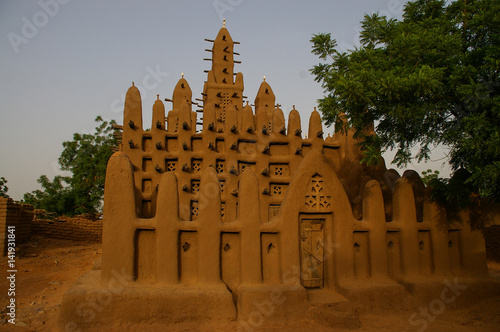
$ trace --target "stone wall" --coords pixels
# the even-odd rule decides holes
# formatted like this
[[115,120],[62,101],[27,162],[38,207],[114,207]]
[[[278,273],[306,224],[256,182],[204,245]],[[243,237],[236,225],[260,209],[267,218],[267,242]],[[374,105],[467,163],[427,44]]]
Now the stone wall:
[[7,230],[8,226],[15,226],[16,246],[25,242],[31,237],[31,223],[33,219],[33,206],[22,204],[14,202],[11,198],[0,197],[0,229],[4,235],[0,237],[0,247],[4,256],[7,249]]
[[76,241],[100,242],[102,238],[102,230],[103,220],[92,220],[75,217],[77,218],[57,218],[53,220],[33,220],[32,225],[32,234],[36,234],[42,236],[52,238],[73,240]]

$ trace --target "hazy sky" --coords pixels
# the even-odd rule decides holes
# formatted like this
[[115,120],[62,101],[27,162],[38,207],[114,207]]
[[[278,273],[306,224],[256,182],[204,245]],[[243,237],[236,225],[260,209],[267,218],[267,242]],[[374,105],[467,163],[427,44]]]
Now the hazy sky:
[[[392,17],[400,17],[405,0],[324,0],[320,1],[266,0],[200,0],[196,1],[66,0],[12,1],[0,0],[0,163],[0,175],[8,179],[9,195],[15,199],[21,199],[23,194],[38,188],[37,178],[44,173],[50,178],[58,174],[57,160],[62,150],[62,142],[72,139],[73,132],[92,132],[95,125],[94,119],[98,115],[121,122],[124,96],[132,81],[141,86],[148,86],[142,90],[144,126],[150,127],[152,106],[158,93],[162,99],[171,98],[174,86],[183,71],[193,91],[194,98],[199,98],[206,75],[203,71],[210,68],[210,63],[202,60],[211,56],[203,50],[212,46],[204,38],[214,39],[222,24],[223,17],[227,20],[226,26],[234,40],[242,43],[234,48],[242,62],[234,69],[244,74],[245,94],[252,103],[264,75],[274,91],[277,103],[281,104],[286,116],[295,104],[305,124],[322,93],[320,85],[314,81],[308,70],[319,61],[311,52],[310,39],[313,33],[330,32],[343,50],[352,49],[357,43],[360,21],[365,13],[379,12]],[[419,170],[431,167],[441,169],[442,160],[429,166],[409,165]],[[325,128],[325,133],[331,133],[333,128]],[[167,111],[171,104],[166,103]]]

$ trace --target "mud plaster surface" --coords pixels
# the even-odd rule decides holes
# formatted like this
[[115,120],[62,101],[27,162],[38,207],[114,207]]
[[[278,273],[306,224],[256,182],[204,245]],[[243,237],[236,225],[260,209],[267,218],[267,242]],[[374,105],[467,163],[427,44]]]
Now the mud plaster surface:
[[[55,331],[62,296],[81,275],[93,268],[95,262],[100,260],[101,252],[100,244],[89,244],[63,240],[55,240],[36,237],[22,248],[22,257],[18,259],[17,300],[19,305],[17,309],[17,327],[4,322],[5,314],[2,310],[0,330],[5,331]],[[356,313],[356,308],[344,308],[341,312],[326,305],[314,307],[295,320],[284,324],[266,325],[253,329],[255,331],[335,331],[416,331],[423,325],[413,326],[409,323],[409,317],[416,310],[402,311],[379,310],[375,308],[371,311]],[[500,331],[500,296],[481,300],[470,306],[447,309],[432,322],[428,323],[426,331]],[[111,327],[108,331],[233,331],[239,327],[238,322],[200,324],[196,322],[182,323],[167,326],[163,325],[151,325],[146,322],[142,325],[128,326],[118,325]],[[6,303],[7,289],[6,277],[0,279],[0,300],[3,309]],[[500,281],[500,263],[489,262],[489,275]],[[6,266],[6,257],[0,258],[0,266]],[[2,276],[7,272],[2,271]]]

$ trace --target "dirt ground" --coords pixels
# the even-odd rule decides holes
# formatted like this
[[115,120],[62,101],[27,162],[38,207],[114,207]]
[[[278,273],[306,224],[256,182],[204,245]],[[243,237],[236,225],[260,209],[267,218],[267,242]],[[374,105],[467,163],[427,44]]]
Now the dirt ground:
[[[57,331],[57,320],[63,295],[76,279],[91,269],[95,262],[100,260],[101,252],[101,245],[96,243],[91,244],[62,240],[49,239],[37,237],[32,239],[29,243],[21,247],[16,260],[17,265],[16,284],[16,325],[8,324],[6,315],[9,298],[7,292],[9,285],[7,277],[7,257],[0,258],[0,267],[3,271],[0,283],[0,302],[2,310],[0,325],[0,331]],[[437,316],[431,316],[424,320],[421,316],[411,319],[413,312],[391,312],[361,313],[355,317],[345,317],[345,323],[339,325],[343,318],[341,315],[353,315],[349,313],[339,313],[335,318],[321,312],[322,308],[315,308],[315,315],[321,315],[321,319],[310,319],[310,313],[293,323],[277,325],[268,325],[264,327],[251,329],[243,327],[236,322],[217,324],[184,323],[173,326],[136,326],[132,328],[124,326],[116,326],[116,331],[129,330],[146,331],[235,331],[239,327],[241,331],[403,331],[451,331],[455,332],[466,331],[500,331],[500,295],[482,300],[470,307],[457,309],[447,309]],[[490,274],[493,278],[500,279],[500,263],[489,262]]]

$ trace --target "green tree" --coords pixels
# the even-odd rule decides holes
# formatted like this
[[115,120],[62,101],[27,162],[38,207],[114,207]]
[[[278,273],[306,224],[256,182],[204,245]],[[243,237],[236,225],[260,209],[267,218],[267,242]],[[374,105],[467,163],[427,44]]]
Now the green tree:
[[[360,38],[360,47],[347,52],[338,52],[336,41],[327,32],[312,36],[313,52],[323,61],[311,69],[316,81],[320,82],[325,92],[325,97],[319,100],[319,107],[327,124],[343,125],[338,115],[344,112],[349,120],[347,125],[355,128],[357,136],[365,138],[361,144],[365,152],[364,162],[371,163],[378,161],[380,154],[388,149],[397,149],[393,162],[402,167],[414,158],[418,161],[428,160],[432,147],[441,146],[449,150],[447,157],[454,172],[464,169],[469,176],[460,176],[469,186],[463,186],[478,192],[485,197],[500,198],[500,2],[496,0],[459,0],[449,3],[437,0],[418,0],[407,2],[402,20],[390,19],[376,14],[364,16]],[[363,130],[374,123],[376,136],[368,134]],[[410,150],[417,147],[418,151],[414,156]]]
[[112,154],[112,147],[117,145],[117,141],[113,134],[115,121],[105,121],[99,116],[94,120],[98,123],[94,133],[79,134],[75,133],[72,141],[63,142],[64,149],[58,161],[62,170],[71,172],[71,176],[56,176],[51,182],[44,174],[37,180],[43,188],[24,195],[24,201],[37,207],[52,212],[69,215],[100,211],[103,195],[107,161]]
[[4,197],[8,198],[9,196],[7,195],[8,189],[8,187],[6,185],[7,181],[4,177],[0,177],[0,197]]
[[63,142],[64,149],[59,159],[59,163],[63,171],[69,171],[73,174],[69,180],[69,184],[75,196],[76,204],[75,212],[81,213],[88,212],[95,212],[100,207],[104,192],[105,175],[107,162],[112,154],[111,147],[117,144],[115,137],[113,135],[113,127],[114,121],[106,122],[99,115],[95,121],[99,123],[93,134],[81,134],[75,133],[72,141]]
[[426,171],[422,171],[422,176],[421,178],[423,183],[427,186],[432,180],[436,180],[440,178],[439,177],[440,172],[437,170],[427,169]]
[[69,179],[71,178],[58,175],[51,181],[46,175],[42,175],[37,181],[41,186],[43,190],[36,190],[30,193],[23,194],[23,203],[30,204],[37,208],[52,212],[54,212],[59,215],[72,215],[76,204],[74,193],[68,185]]

